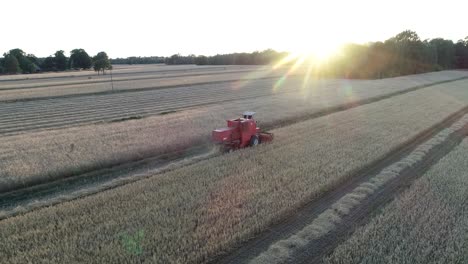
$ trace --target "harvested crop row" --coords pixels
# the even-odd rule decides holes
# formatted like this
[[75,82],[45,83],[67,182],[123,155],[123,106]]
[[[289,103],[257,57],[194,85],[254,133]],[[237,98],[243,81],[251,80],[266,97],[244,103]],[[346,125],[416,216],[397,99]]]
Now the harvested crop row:
[[[218,103],[235,100],[254,98],[271,95],[271,91],[267,89],[257,90],[250,90],[243,93],[227,91],[215,91],[211,90],[212,94],[207,94],[209,89],[203,90],[196,88],[189,94],[183,94],[179,95],[178,90],[166,97],[162,92],[155,95],[151,94],[147,97],[143,97],[143,95],[131,96],[127,99],[119,100],[110,100],[108,101],[103,98],[97,98],[91,103],[87,102],[83,103],[70,101],[68,107],[64,104],[57,105],[51,104],[51,108],[41,107],[37,107],[38,102],[30,108],[26,105],[21,109],[16,110],[16,108],[4,109],[6,113],[11,112],[8,114],[0,115],[0,133],[7,133],[13,131],[21,132],[20,131],[28,130],[28,126],[35,126],[41,129],[41,124],[48,124],[55,123],[57,127],[61,127],[61,124],[72,123],[76,124],[89,123],[93,122],[88,120],[101,121],[109,121],[114,118],[155,114],[170,110],[177,110],[198,105]],[[292,89],[280,92],[293,92]],[[136,97],[137,100],[131,101],[132,97]],[[84,108],[83,105],[89,105],[89,108]],[[267,82],[267,86],[272,82]]]
[[[203,83],[229,81],[245,79],[246,80],[270,77],[281,77],[285,72],[274,71],[276,72],[256,70],[258,71],[247,71],[219,73],[196,74],[171,76],[156,76],[152,75],[124,77],[113,79],[114,91],[123,90],[153,88],[166,87]],[[53,90],[59,91],[63,96],[63,92],[78,85],[83,91],[79,94],[91,93],[108,92],[111,82],[110,77],[106,74],[105,79],[101,78],[94,80],[88,77],[87,79],[69,82],[55,83],[50,82],[44,83],[39,83],[12,85],[0,87],[0,96],[4,93],[16,92],[20,95],[24,90],[37,89],[45,89],[49,92],[43,96],[37,96],[38,98],[54,96]],[[16,100],[21,98],[12,98]]]
[[[299,115],[314,113],[335,105],[355,102],[359,96],[367,98],[379,92],[375,90],[355,88],[356,92],[349,96],[343,95],[341,91],[335,91],[336,98],[324,88],[315,90],[318,92],[307,99],[300,93],[281,94],[259,99],[253,99],[174,114],[118,123],[27,134],[0,138],[0,190],[4,191],[41,182],[47,181],[90,170],[139,159],[146,157],[188,147],[208,139],[210,130],[224,125],[224,119],[232,118],[233,113],[240,113],[247,109],[257,111],[260,124],[272,124],[292,120]],[[465,105],[468,96],[465,91],[467,79],[426,88],[412,94],[416,95],[415,102],[419,102],[419,98],[435,97],[427,100],[432,101],[437,98],[435,105],[440,104],[445,106],[439,114],[447,115]],[[177,131],[168,136],[167,131]]]
[[[181,81],[184,81],[184,78],[190,78],[200,76],[205,76],[203,77],[212,76],[225,75],[231,77],[238,75],[243,76],[253,76],[257,71],[259,75],[260,72],[268,70],[268,68],[259,68],[253,69],[238,69],[212,70],[208,69],[204,71],[188,71],[172,73],[148,72],[129,74],[120,74],[113,72],[113,82],[124,81],[131,81],[151,79],[155,81],[164,81],[164,79],[170,79],[177,78]],[[18,81],[0,82],[0,90],[15,90],[33,88],[56,86],[62,86],[78,84],[97,83],[110,83],[110,74],[100,75],[94,75],[79,77],[60,78],[42,79],[30,79]]]
[[468,176],[466,172],[468,168],[468,139],[466,139],[458,147],[438,162],[424,175],[413,183],[411,187],[390,204],[386,206],[380,214],[372,219],[368,224],[360,228],[345,242],[336,249],[332,255],[325,259],[325,263],[384,263],[388,262],[397,263],[465,263],[468,257],[468,249],[467,245],[468,237],[468,213],[467,208]]
[[291,263],[297,253],[307,251],[312,241],[317,241],[325,236],[338,226],[344,224],[344,219],[360,206],[361,204],[389,182],[403,176],[402,173],[408,169],[415,166],[430,155],[432,149],[437,149],[442,145],[446,144],[450,137],[468,125],[468,114],[465,115],[449,127],[444,129],[433,137],[417,147],[410,153],[400,160],[384,168],[378,173],[367,181],[362,183],[348,193],[344,195],[323,212],[314,219],[307,225],[296,233],[285,239],[276,242],[265,251],[249,262],[252,263],[266,263],[270,264],[281,263]]
[[351,103],[355,101],[400,91],[416,86],[425,85],[432,82],[438,76],[440,81],[455,79],[468,75],[467,72],[454,72],[435,73],[375,81],[357,81],[333,80],[311,81],[304,88],[302,78],[287,79],[281,86],[274,90],[277,80],[257,80],[249,82],[242,82],[182,87],[167,89],[118,94],[111,94],[91,97],[87,96],[72,98],[59,98],[54,100],[42,101],[19,102],[0,105],[2,110],[0,114],[0,134],[9,135],[27,131],[65,127],[72,125],[94,123],[100,121],[107,121],[146,116],[163,112],[168,110],[174,110],[204,104],[209,104],[226,101],[258,97],[281,93],[296,93],[294,104],[305,105],[312,109],[331,107],[345,103]]
[[403,143],[447,116],[468,104],[466,90],[453,87],[445,89],[438,87],[418,91],[275,130],[276,140],[271,144],[218,157],[92,196],[18,216],[0,222],[0,257],[9,263],[21,263],[40,260],[61,263],[77,260],[89,263],[175,263],[202,262],[250,237],[281,217],[347,179],[353,172],[378,159],[395,147]]
[[[250,72],[203,75],[193,76],[183,76],[172,78],[166,78],[152,79],[148,78],[123,80],[114,82],[113,87],[114,91],[124,90],[124,91],[144,89],[153,89],[176,86],[203,84],[242,80],[252,80],[264,78],[279,78],[286,72],[284,68],[277,70],[254,70]],[[19,88],[17,89],[0,89],[0,101],[6,101],[26,99],[33,99],[62,96],[80,95],[100,93],[110,92],[112,90],[110,77],[107,82],[94,82],[85,81],[78,83],[58,85],[44,86],[44,84],[39,84],[30,88],[18,86],[12,87],[7,85],[6,88]]]
[[[249,68],[254,69],[259,66],[233,65],[227,65],[223,66],[213,65],[206,65],[202,66],[192,65],[113,65],[113,74],[117,76],[122,75],[132,75],[142,73],[147,73],[170,74],[190,72],[211,71],[219,71],[229,69]],[[96,76],[96,72],[92,70],[83,70],[79,71],[55,72],[27,75],[6,75],[0,76],[0,83],[6,83],[21,82],[31,80],[39,81],[43,80],[77,78],[91,76]]]
[[[219,85],[210,85],[183,87],[152,91],[139,92],[120,95],[105,95],[81,98],[66,98],[49,101],[41,101],[19,102],[2,105],[3,111],[0,115],[0,134],[10,134],[24,131],[41,129],[41,124],[52,125],[52,127],[63,127],[70,124],[82,124],[105,121],[133,116],[145,116],[160,113],[172,109],[179,109],[204,104],[217,103],[227,100],[236,100],[240,98],[253,98],[261,96],[267,96],[272,94],[272,86],[276,80],[258,80],[251,84],[252,89],[242,89],[238,83]],[[290,92],[294,90],[293,85],[283,92]]]

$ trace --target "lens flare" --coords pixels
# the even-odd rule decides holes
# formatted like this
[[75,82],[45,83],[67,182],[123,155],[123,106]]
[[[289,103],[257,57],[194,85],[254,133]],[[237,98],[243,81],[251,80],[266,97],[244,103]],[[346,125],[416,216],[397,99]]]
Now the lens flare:
[[282,85],[291,74],[294,73],[297,68],[303,64],[306,59],[305,57],[298,57],[295,62],[289,70],[277,81],[273,87],[273,92],[277,92]]

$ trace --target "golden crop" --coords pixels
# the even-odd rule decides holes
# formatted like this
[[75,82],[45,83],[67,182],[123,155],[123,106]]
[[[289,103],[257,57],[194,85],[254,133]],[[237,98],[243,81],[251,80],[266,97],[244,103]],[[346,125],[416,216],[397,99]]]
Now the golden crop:
[[449,136],[466,125],[468,124],[468,113],[449,127],[441,131],[433,137],[420,145],[409,154],[400,160],[384,168],[375,176],[357,187],[342,197],[329,208],[314,219],[306,226],[295,234],[287,238],[274,243],[264,252],[251,261],[251,263],[267,263],[271,264],[278,263],[285,263],[294,252],[305,250],[305,246],[312,241],[320,238],[335,228],[335,226],[343,223],[342,218],[346,216],[373,193],[382,187],[386,183],[400,175],[402,171],[415,165],[423,158],[429,155],[429,151],[433,148],[445,143]]
[[381,213],[375,217],[366,225],[358,229],[348,240],[341,244],[325,262],[329,264],[334,263],[398,263],[465,263],[468,255],[467,240],[468,228],[467,224],[468,216],[466,206],[468,187],[468,177],[467,173],[468,167],[468,139],[465,139],[458,147],[443,158],[437,163],[424,175],[413,183],[411,187],[383,209]]
[[276,139],[273,143],[220,156],[154,176],[143,180],[81,199],[42,209],[0,221],[0,259],[8,263],[71,263],[75,262],[96,263],[177,263],[204,262],[223,251],[228,250],[319,195],[333,188],[350,177],[355,171],[387,154],[391,150],[468,104],[467,81],[460,81],[447,84],[434,86],[370,104],[273,130]]
[[[110,123],[80,126],[0,137],[0,191],[5,191],[42,182],[48,181],[87,171],[101,168],[189,147],[209,140],[209,133],[214,128],[224,126],[224,119],[232,118],[247,109],[255,110],[261,126],[265,124],[275,124],[304,115],[316,113],[331,107],[354,102],[402,90],[436,81],[460,77],[465,73],[454,72],[436,73],[402,77],[384,80],[369,81],[321,80],[314,83],[312,90],[306,91],[299,89],[294,92],[236,101],[176,113],[117,123]],[[462,80],[421,89],[438,98],[436,104],[447,105],[440,113],[447,114],[465,105],[465,96],[464,91],[466,82]],[[71,108],[55,118],[57,120],[74,124],[79,123],[82,117],[79,112],[75,114]],[[15,116],[13,111],[5,117],[18,119],[16,127],[26,126],[34,117],[23,120],[24,116]],[[95,117],[99,118],[105,114],[95,110]],[[39,130],[42,125],[36,125]],[[38,104],[44,103],[38,100]],[[122,103],[126,103],[122,98]]]

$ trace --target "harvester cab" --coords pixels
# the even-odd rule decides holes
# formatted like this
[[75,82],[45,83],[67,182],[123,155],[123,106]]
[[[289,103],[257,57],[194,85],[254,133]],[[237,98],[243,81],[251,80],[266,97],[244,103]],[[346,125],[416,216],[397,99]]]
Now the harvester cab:
[[255,146],[261,143],[268,142],[273,140],[273,133],[262,132],[258,126],[257,128],[257,123],[254,119],[255,112],[248,111],[243,113],[243,117],[235,119],[227,120],[227,127],[223,128],[216,129],[212,131],[212,141],[216,144],[220,145],[223,151],[230,151],[250,146]]

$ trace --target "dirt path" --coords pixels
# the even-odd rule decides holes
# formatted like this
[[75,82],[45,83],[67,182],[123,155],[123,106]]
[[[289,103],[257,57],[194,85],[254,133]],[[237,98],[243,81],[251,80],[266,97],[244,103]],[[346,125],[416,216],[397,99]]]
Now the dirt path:
[[[401,145],[384,158],[354,173],[351,178],[332,191],[307,204],[295,213],[280,221],[275,225],[264,231],[245,243],[239,248],[213,259],[210,263],[247,263],[252,259],[268,249],[275,242],[288,238],[297,233],[341,198],[352,191],[361,184],[376,176],[382,169],[400,160],[413,151],[416,147],[451,125],[468,112],[467,106],[429,129],[419,134],[411,140]],[[462,130],[453,134],[442,144],[432,149],[428,155],[414,166],[405,170],[397,177],[386,184],[350,212],[336,228],[319,239],[314,240],[299,250],[294,251],[293,257],[288,258],[288,263],[320,263],[324,257],[332,252],[334,248],[351,235],[355,228],[366,223],[377,209],[383,206],[394,198],[397,194],[408,186],[417,178],[460,143],[468,131],[468,126]]]

